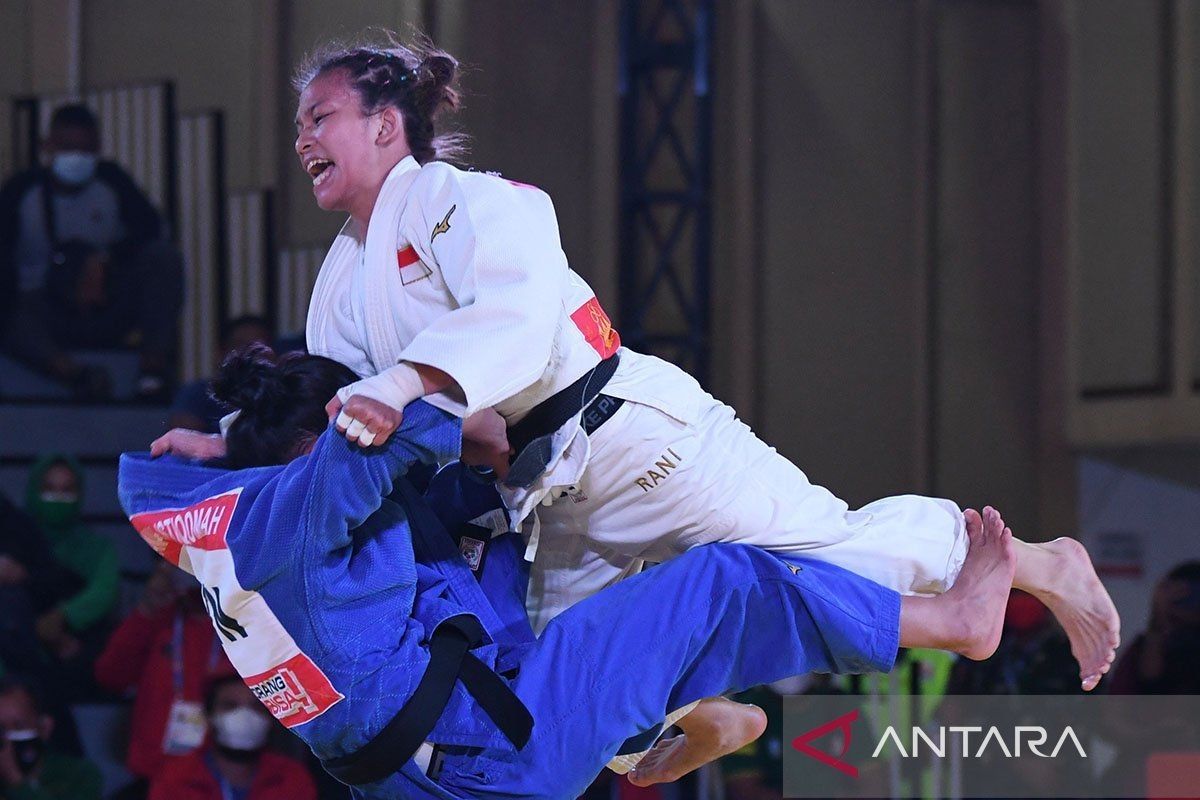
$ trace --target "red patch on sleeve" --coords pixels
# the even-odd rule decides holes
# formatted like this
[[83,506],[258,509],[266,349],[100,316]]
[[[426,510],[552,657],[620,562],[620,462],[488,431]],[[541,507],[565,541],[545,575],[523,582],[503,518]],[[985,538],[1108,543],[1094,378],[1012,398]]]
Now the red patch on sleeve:
[[158,553],[173,564],[178,566],[182,547],[188,546],[207,551],[226,549],[226,536],[242,490],[238,489],[209,498],[186,508],[167,509],[136,514],[130,517],[130,522],[146,542]]
[[281,664],[260,674],[244,677],[244,682],[276,719],[289,728],[305,723],[320,715],[345,697],[332,686],[325,674],[302,652]]
[[397,257],[398,267],[403,270],[404,268],[413,264],[420,260],[420,257],[411,245],[397,251]]
[[402,285],[407,286],[428,277],[432,274],[432,269],[422,262],[420,256],[411,245],[397,251],[397,259]]
[[587,341],[599,354],[603,358],[607,358],[615,353],[620,346],[620,338],[618,333],[613,327],[610,319],[601,306],[597,298],[593,297],[571,314],[571,319],[584,335]]

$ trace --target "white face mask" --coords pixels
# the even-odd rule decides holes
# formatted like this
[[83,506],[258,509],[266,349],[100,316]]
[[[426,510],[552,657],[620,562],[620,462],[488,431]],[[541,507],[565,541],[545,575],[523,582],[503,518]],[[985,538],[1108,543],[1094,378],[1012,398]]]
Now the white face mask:
[[81,151],[65,151],[54,154],[51,164],[53,173],[62,183],[72,186],[79,186],[89,181],[95,173],[99,157],[93,153]]
[[211,719],[215,740],[220,745],[234,750],[255,751],[264,747],[268,738],[272,720],[264,714],[249,707],[242,707],[214,714]]

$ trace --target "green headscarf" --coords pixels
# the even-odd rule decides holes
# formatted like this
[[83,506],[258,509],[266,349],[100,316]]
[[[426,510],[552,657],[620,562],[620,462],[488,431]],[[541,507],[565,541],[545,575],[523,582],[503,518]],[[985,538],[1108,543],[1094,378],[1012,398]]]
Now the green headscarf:
[[[41,456],[30,470],[26,498],[26,509],[37,522],[42,531],[53,541],[69,533],[78,526],[81,514],[84,485],[84,473],[82,467],[75,458],[67,454],[52,453]],[[75,474],[77,489],[73,496],[43,492],[42,487],[46,473],[53,467],[62,464]]]

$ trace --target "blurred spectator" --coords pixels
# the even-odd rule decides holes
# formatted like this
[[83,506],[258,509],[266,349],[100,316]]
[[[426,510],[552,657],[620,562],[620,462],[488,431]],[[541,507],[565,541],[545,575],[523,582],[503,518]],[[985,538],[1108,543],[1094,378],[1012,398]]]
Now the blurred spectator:
[[102,371],[80,365],[65,350],[72,347],[113,347],[129,344],[132,333],[140,334],[140,375],[137,394],[145,399],[165,399],[182,300],[182,262],[178,253],[165,239],[162,221],[148,199],[118,165],[98,158],[100,137],[96,117],[83,105],[68,105],[55,111],[44,147],[51,165],[21,172],[0,187],[0,331],[0,342],[11,355],[58,379],[68,382],[79,396],[94,400],[108,394],[108,376]]
[[4,732],[0,745],[0,796],[9,800],[99,800],[101,792],[101,774],[97,767],[86,760],[57,753],[47,745],[53,729],[53,719],[44,712],[36,689],[29,683],[7,678],[0,681],[0,731]]
[[57,564],[33,520],[19,510],[7,497],[0,495],[0,675],[8,671],[31,674],[39,668],[41,653],[35,631],[35,620],[40,613],[49,609],[78,583],[67,571]]
[[86,697],[91,683],[91,661],[102,646],[107,622],[118,597],[119,567],[116,550],[111,542],[87,529],[80,523],[83,488],[83,470],[74,459],[64,454],[53,454],[41,458],[31,470],[28,483],[27,510],[36,522],[56,561],[80,579],[81,588],[38,616],[36,624],[37,636],[51,659],[49,666],[58,686],[71,689],[72,697]]
[[1078,694],[1082,692],[1077,665],[1071,653],[1069,641],[1044,604],[1025,592],[1014,590],[1010,593],[1001,640],[994,655],[985,661],[958,660],[952,669],[948,694],[956,695],[999,694],[1025,695],[1032,694]]
[[[171,407],[167,428],[184,428],[211,433],[219,433],[218,421],[232,410],[211,397],[208,390],[210,378],[201,378],[183,385],[176,394]],[[219,346],[218,363],[213,367],[218,367],[227,355],[252,343],[270,343],[272,335],[270,324],[265,318],[252,315],[245,315],[229,321],[222,328]]]
[[196,580],[168,563],[161,562],[149,579],[136,607],[116,629],[95,664],[95,677],[100,687],[119,694],[135,688],[126,764],[137,780],[119,794],[122,800],[145,797],[152,777],[157,774],[167,755],[189,754],[202,744],[206,731],[203,710],[204,691],[214,677],[231,671],[204,607]]
[[1158,583],[1153,596],[1149,627],[1133,641],[1116,666],[1109,689],[1112,694],[1200,694],[1200,673],[1195,666],[1200,660],[1200,561],[1191,561],[1176,566]]
[[268,746],[269,735],[276,723],[238,676],[232,674],[214,680],[206,694],[205,708],[211,739],[206,747],[185,756],[169,759],[151,783],[149,800],[222,800],[227,797],[242,800],[316,800],[316,790],[304,764],[271,751]]

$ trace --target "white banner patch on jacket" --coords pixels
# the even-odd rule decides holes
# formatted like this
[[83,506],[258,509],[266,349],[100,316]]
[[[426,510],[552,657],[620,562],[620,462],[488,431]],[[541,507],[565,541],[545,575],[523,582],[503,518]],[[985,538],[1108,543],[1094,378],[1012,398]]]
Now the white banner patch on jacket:
[[227,656],[244,681],[273,716],[288,728],[311,721],[344,698],[320,668],[303,652],[260,593],[243,588],[238,581],[226,536],[243,489],[238,488],[182,508],[163,509],[134,515],[129,519],[142,537],[165,559],[190,571],[200,583],[205,606]]
[[402,284],[406,286],[428,277],[432,274],[432,269],[422,262],[419,255],[410,244],[397,250],[397,262],[401,278]]

